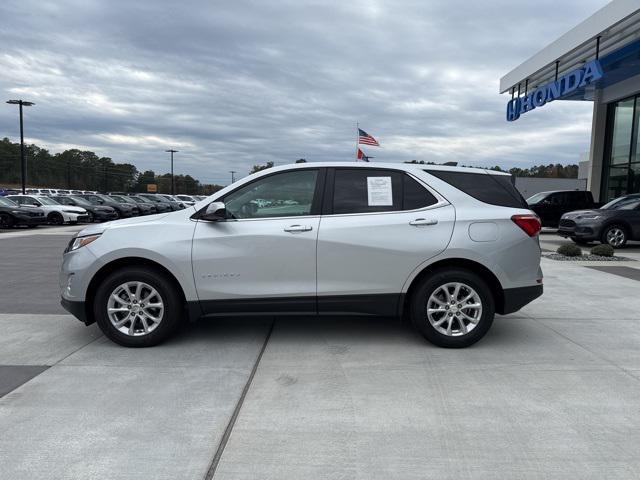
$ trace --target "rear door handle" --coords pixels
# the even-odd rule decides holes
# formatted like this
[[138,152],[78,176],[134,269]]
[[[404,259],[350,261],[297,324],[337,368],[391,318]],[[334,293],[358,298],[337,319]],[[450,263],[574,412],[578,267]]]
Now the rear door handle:
[[409,222],[410,225],[415,226],[420,226],[435,225],[439,222],[438,221],[437,219],[431,219],[419,218]]
[[302,225],[292,225],[283,229],[286,232],[293,232],[291,233],[300,232],[312,231],[312,226]]

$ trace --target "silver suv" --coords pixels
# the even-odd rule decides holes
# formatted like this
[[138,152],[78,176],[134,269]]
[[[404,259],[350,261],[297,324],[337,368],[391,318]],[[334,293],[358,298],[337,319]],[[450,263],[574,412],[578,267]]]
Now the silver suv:
[[481,339],[491,326],[495,313],[506,314],[516,311],[543,293],[538,236],[541,224],[514,187],[510,175],[479,169],[407,164],[352,164],[336,163],[298,164],[268,169],[242,179],[187,209],[148,217],[126,219],[88,227],[72,239],[65,251],[60,279],[63,306],[87,325],[97,322],[104,334],[115,342],[130,347],[152,346],[167,338],[182,321],[207,317],[261,314],[278,315],[361,315],[406,316],[430,342],[443,347],[466,347]]

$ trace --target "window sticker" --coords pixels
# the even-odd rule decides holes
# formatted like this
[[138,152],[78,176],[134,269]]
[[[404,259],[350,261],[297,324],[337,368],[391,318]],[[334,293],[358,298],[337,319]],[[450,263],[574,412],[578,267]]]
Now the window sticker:
[[393,206],[391,177],[367,177],[368,206]]

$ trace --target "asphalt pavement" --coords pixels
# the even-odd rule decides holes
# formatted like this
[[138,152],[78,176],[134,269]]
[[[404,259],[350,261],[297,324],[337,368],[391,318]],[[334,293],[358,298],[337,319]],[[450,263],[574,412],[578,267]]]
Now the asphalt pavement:
[[125,349],[106,340],[95,326],[86,327],[58,307],[57,267],[71,230],[2,233],[0,237],[0,434],[0,478],[15,479],[330,479],[538,479],[595,478],[638,479],[640,475],[640,328],[640,281],[566,262],[543,260],[545,295],[516,314],[497,318],[489,334],[471,349],[445,350],[430,345],[398,320],[381,318],[235,318],[187,324],[174,339],[152,349]]

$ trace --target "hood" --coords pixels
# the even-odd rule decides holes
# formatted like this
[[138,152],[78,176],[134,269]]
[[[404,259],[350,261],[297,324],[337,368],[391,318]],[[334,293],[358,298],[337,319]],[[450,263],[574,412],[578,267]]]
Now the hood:
[[79,213],[86,213],[86,211],[84,208],[75,206],[65,205],[61,205],[62,209],[66,211],[69,211]]
[[154,215],[140,217],[136,217],[111,221],[99,224],[94,224],[90,225],[78,233],[78,236],[83,236],[97,234],[101,234],[109,228],[115,228],[123,226],[145,223],[160,220],[169,214],[156,214]]
[[601,216],[610,214],[610,211],[606,210],[596,209],[588,209],[586,210],[579,210],[570,212],[563,214],[561,218],[566,219],[578,219],[584,216],[590,216],[597,215]]

